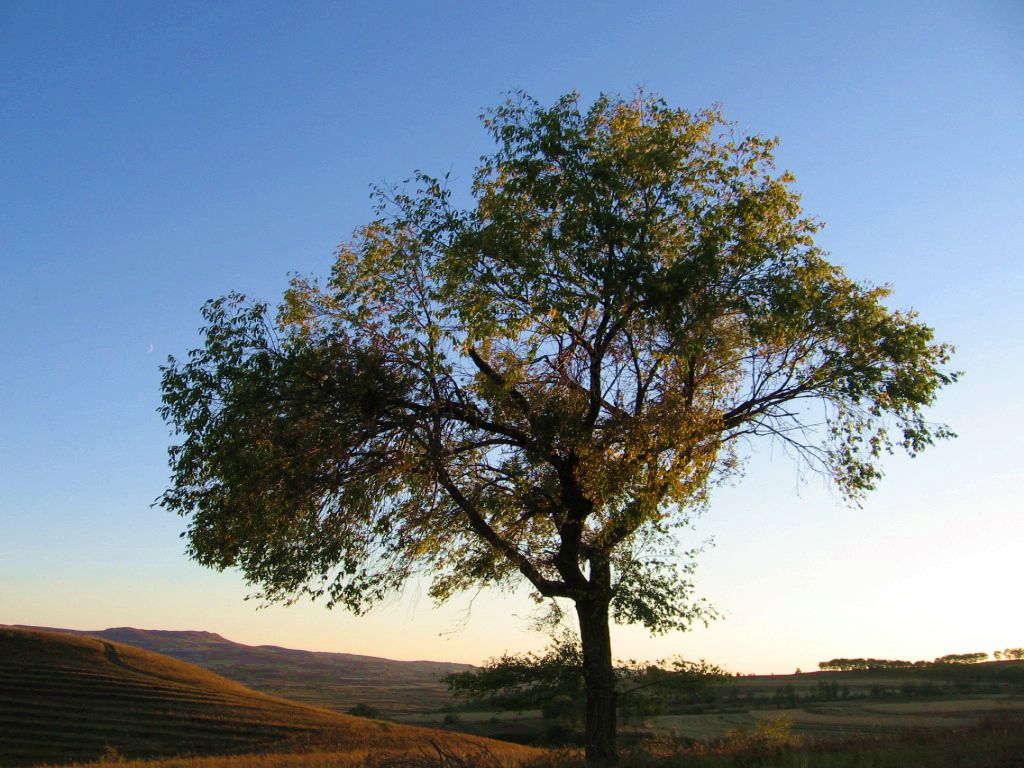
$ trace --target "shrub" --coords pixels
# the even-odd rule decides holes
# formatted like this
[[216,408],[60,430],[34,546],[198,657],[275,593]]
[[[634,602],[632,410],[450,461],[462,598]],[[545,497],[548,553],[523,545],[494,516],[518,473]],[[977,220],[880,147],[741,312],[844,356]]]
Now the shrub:
[[368,704],[361,703],[355,705],[348,710],[348,713],[355,716],[373,719],[382,719],[383,714],[378,708]]

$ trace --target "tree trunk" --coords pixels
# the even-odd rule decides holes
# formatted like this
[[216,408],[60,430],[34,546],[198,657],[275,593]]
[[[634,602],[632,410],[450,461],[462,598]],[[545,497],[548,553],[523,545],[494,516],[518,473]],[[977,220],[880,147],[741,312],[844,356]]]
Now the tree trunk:
[[605,599],[576,602],[576,609],[579,621],[583,661],[586,698],[585,727],[585,746],[587,763],[597,766],[610,766],[617,763],[616,738],[616,697],[609,628],[609,601]]

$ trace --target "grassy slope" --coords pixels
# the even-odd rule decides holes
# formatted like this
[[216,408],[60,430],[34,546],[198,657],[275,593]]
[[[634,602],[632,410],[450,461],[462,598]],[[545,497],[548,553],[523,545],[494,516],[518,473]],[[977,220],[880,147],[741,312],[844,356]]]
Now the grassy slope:
[[34,627],[38,629],[101,638],[164,654],[205,668],[257,690],[316,705],[343,710],[360,703],[372,705],[388,714],[422,711],[440,708],[451,702],[446,687],[439,680],[444,674],[468,670],[471,665],[425,661],[399,661],[345,653],[320,653],[269,646],[250,646],[233,642],[213,633],[195,631],[187,632],[115,628],[88,632]]
[[316,750],[361,751],[430,749],[431,740],[460,749],[487,749],[516,752],[516,748],[447,733],[356,718],[258,693],[196,666],[150,652],[99,639],[12,628],[0,627],[0,765],[28,765],[44,761],[61,762],[95,759],[111,747],[124,756],[139,757],[184,754],[230,754]]

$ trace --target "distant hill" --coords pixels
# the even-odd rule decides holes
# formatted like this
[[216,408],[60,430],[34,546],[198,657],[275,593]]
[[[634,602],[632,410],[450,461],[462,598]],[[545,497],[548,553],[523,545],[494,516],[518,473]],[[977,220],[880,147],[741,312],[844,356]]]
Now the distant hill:
[[11,766],[88,760],[109,754],[136,757],[311,751],[415,751],[430,747],[432,740],[470,752],[486,747],[507,751],[515,748],[468,736],[353,717],[259,693],[192,664],[104,639],[0,626],[0,765]]
[[435,710],[451,703],[446,686],[439,681],[444,675],[469,669],[471,665],[428,661],[398,661],[364,655],[303,651],[270,646],[250,646],[230,641],[215,633],[199,631],[143,630],[125,627],[93,631],[82,631],[54,628],[30,627],[30,628],[104,639],[159,653],[200,666],[257,690],[294,700],[344,711],[359,703],[371,705],[388,714],[394,714]]

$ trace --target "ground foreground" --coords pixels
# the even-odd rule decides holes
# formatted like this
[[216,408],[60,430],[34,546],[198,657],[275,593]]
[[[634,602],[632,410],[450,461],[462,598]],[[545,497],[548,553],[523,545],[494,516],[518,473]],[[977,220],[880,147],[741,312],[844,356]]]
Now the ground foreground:
[[[655,740],[624,752],[620,768],[745,768],[750,765],[765,768],[1024,768],[1024,720],[1005,717],[970,726],[938,730],[917,730],[883,738],[864,737],[838,742],[812,742],[793,735],[784,721],[772,721],[750,731],[736,731],[713,743],[695,743],[666,739]],[[524,768],[585,768],[579,751],[550,751],[531,759],[520,755],[510,759],[485,750],[457,754],[435,747],[398,755],[369,752],[319,753],[300,755],[266,754],[216,758],[186,758],[152,761],[90,763],[88,768],[289,768],[497,768],[517,761]]]

